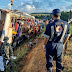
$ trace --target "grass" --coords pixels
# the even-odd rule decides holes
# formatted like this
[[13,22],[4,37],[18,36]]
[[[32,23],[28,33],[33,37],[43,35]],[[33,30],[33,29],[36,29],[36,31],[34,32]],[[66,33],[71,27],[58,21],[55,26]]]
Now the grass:
[[[18,67],[22,67],[24,64],[21,63],[21,60],[26,58],[26,55],[29,51],[29,46],[28,48],[29,42],[30,42],[34,41],[34,37],[29,39],[28,39],[19,46],[15,52],[14,50],[14,56],[16,56],[16,60],[13,60],[13,72],[21,72],[19,70],[21,69]],[[37,37],[41,39],[42,37],[43,39],[43,34],[41,32],[40,35]],[[7,72],[11,72],[9,70],[9,66],[7,69]],[[43,30],[44,32],[44,29]]]
[[70,24],[70,34],[72,34],[72,24]]
[[24,55],[28,50],[28,48],[24,48],[18,51],[17,49],[18,52],[16,58],[17,56],[16,60],[13,61],[17,61],[23,57]]
[[[14,51],[14,55],[16,55],[17,59],[13,61],[13,72],[19,72],[19,67],[23,65],[20,63],[21,58],[25,57],[24,56],[28,51],[28,47],[24,47],[24,46],[30,44],[28,43],[35,40],[32,38],[30,39],[25,42],[24,41],[21,47],[20,45],[16,51]],[[38,38],[43,39],[44,37],[43,38],[43,33],[41,33],[38,37]],[[70,33],[72,33],[72,23],[70,26]],[[70,47],[71,47],[71,43],[67,45],[69,46]],[[45,28],[41,31],[45,32]],[[72,69],[68,68],[68,72],[69,71]],[[6,71],[9,72],[9,70]]]
[[[19,50],[21,49],[16,50],[18,51],[16,58],[17,56],[16,60],[13,60],[13,68],[12,72],[19,72],[19,70],[21,58],[23,58],[24,54],[28,51],[28,48],[22,48],[24,49]],[[11,72],[9,70],[9,66],[8,65],[7,72]]]
[[[68,72],[72,72],[72,65],[71,67],[72,63],[72,37],[68,42],[67,48],[68,46],[67,51],[67,53],[64,58],[65,58],[65,63],[66,71]],[[72,34],[72,24],[70,24],[70,34]]]
[[[35,40],[31,38],[32,39],[27,39],[27,40],[21,43],[21,45],[17,48],[18,49],[14,51],[14,56],[16,56],[16,58],[17,59],[13,60],[13,68],[12,72],[20,72],[19,69],[21,68],[18,68],[22,66],[20,63],[21,59],[25,57],[26,57],[26,52],[27,54],[29,49],[28,46],[29,42]],[[11,72],[9,70],[9,66],[8,65],[7,72]]]

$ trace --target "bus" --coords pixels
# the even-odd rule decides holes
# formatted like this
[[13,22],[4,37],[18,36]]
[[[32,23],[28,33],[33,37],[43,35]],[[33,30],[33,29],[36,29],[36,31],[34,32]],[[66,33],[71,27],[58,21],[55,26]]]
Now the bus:
[[34,22],[35,21],[35,17],[25,13],[20,12],[16,12],[9,10],[4,9],[0,9],[0,43],[2,43],[5,36],[9,37],[8,43],[9,42],[14,48],[17,44],[18,43],[19,44],[21,39],[23,39],[22,36],[25,35],[27,35],[25,36],[29,35],[33,30],[31,26],[33,21]]

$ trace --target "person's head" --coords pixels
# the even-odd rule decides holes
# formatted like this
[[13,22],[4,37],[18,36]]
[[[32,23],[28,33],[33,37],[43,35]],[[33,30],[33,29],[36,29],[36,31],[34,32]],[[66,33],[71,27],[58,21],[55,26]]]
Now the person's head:
[[10,39],[6,36],[7,37],[4,37],[3,41],[6,42]]
[[59,19],[60,19],[61,13],[59,9],[54,9],[52,12],[52,17],[54,20]]
[[46,20],[45,23],[48,24],[48,20]]
[[44,20],[43,21],[44,24],[48,24],[48,20],[46,19]]

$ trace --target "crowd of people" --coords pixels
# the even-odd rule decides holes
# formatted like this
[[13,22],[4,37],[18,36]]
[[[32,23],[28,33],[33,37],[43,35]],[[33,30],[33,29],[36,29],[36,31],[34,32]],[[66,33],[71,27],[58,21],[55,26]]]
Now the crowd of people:
[[[20,21],[22,20],[15,20],[15,23],[11,26],[14,28],[12,28],[14,32],[12,33],[16,33],[15,39],[16,37],[20,37],[24,34],[29,34],[27,35],[31,34],[35,34],[39,32],[41,32],[39,31],[43,28],[46,28],[44,35],[45,38],[44,41],[43,49],[46,50],[46,64],[47,72],[52,72],[52,67],[53,57],[55,58],[56,62],[56,72],[62,72],[62,71],[64,68],[62,64],[62,53],[63,47],[67,42],[68,38],[69,40],[70,31],[69,24],[67,22],[63,21],[60,19],[61,13],[59,9],[54,9],[52,12],[52,19],[47,19],[47,16],[44,16],[46,17],[42,20],[34,20],[36,21],[32,20],[29,20],[29,19],[25,21],[24,20]],[[3,58],[4,66],[4,71],[6,71],[6,65],[7,67],[6,62],[8,59],[9,61],[9,66],[10,64],[9,68],[10,66],[10,72],[12,71],[12,63],[13,51],[11,45],[7,42],[9,39],[9,38],[5,36],[3,41],[4,41],[0,46],[0,56],[4,57]],[[13,40],[15,40],[14,38]]]
[[[29,19],[25,21],[23,20],[17,20],[16,18],[15,22],[12,23],[12,30],[13,28],[12,32],[14,36],[13,39],[13,43],[15,40],[16,39],[22,37],[23,34],[35,34],[39,32],[40,32],[40,31],[43,26],[43,24],[41,20],[37,21],[38,20],[33,21],[35,20],[29,20]],[[13,56],[13,46],[12,48],[11,44],[8,43],[9,37],[7,36],[5,36],[3,41],[0,45],[0,56],[2,59],[0,62],[0,67],[1,66],[1,64],[2,64],[2,66],[2,68],[0,68],[0,70],[3,70],[1,71],[6,72],[7,66],[7,61],[9,61],[9,66],[10,70],[9,68],[10,71],[8,72],[12,72],[12,62],[13,58],[12,60]],[[2,63],[1,62],[3,62],[3,65]],[[13,45],[13,44],[12,43],[12,45]],[[3,60],[4,61],[2,61],[2,60]],[[4,68],[3,69],[3,67],[4,67]]]

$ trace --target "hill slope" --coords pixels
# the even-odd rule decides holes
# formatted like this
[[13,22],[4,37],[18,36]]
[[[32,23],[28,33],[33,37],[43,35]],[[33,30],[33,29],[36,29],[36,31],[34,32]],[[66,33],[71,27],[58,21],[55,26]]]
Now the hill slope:
[[[45,66],[46,62],[45,55],[45,51],[43,51],[43,45],[42,47],[44,40],[40,40],[40,41],[36,47],[32,49],[28,55],[27,56],[26,62],[25,63],[20,72],[46,72],[46,67]],[[72,48],[71,44],[71,40],[68,44],[68,48],[66,56],[63,57],[63,64],[65,67],[64,71],[62,72],[72,72],[72,49],[70,48]],[[55,72],[55,62],[53,62],[53,66],[54,72]],[[23,60],[21,63],[23,64]]]

